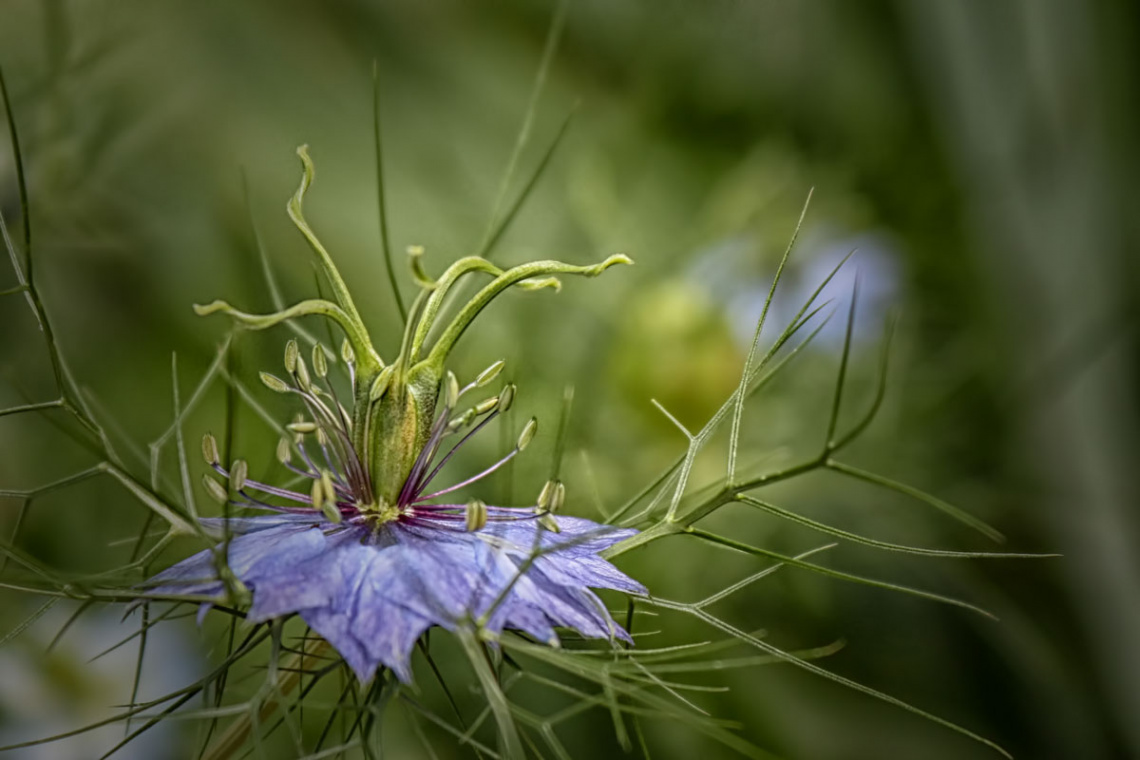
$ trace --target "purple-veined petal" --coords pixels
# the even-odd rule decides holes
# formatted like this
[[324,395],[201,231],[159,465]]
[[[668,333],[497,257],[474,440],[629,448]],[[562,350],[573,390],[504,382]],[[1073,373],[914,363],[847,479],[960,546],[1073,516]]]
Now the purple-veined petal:
[[[556,626],[569,627],[585,637],[630,639],[590,588],[605,588],[637,594],[646,590],[596,553],[636,533],[570,517],[556,517],[562,532],[545,531],[532,519],[491,521],[482,531],[464,532],[456,520],[414,519],[374,527],[362,522],[334,525],[313,514],[275,514],[257,517],[202,521],[211,534],[230,533],[229,568],[253,592],[249,619],[256,623],[296,612],[343,656],[359,679],[366,682],[383,665],[405,682],[412,681],[411,654],[418,638],[433,625],[453,630],[465,620],[479,620],[493,633],[516,629],[544,642],[557,643]],[[154,593],[221,597],[226,589],[217,578],[213,552],[206,549],[156,575],[150,582]]]

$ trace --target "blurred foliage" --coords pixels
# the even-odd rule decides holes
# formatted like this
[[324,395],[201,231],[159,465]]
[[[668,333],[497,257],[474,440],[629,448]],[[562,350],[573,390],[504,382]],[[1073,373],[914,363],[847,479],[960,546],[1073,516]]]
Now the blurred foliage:
[[[1136,300],[1136,5],[1123,2],[868,2],[736,0],[629,2],[574,0],[519,166],[517,188],[572,110],[570,131],[495,254],[502,263],[547,256],[581,264],[621,250],[639,266],[589,285],[507,297],[460,347],[457,367],[470,375],[500,357],[522,389],[516,420],[535,412],[547,422],[535,448],[500,487],[535,490],[545,477],[564,386],[577,389],[566,464],[576,514],[609,513],[683,451],[683,439],[648,403],[655,397],[688,425],[698,426],[736,385],[755,313],[810,187],[815,196],[791,275],[811,287],[811,262],[869,244],[861,273],[883,302],[867,305],[848,388],[857,409],[872,393],[880,321],[892,305],[904,313],[883,413],[852,456],[859,464],[919,485],[999,526],[1014,551],[1061,551],[1065,559],[1029,563],[931,560],[842,547],[834,560],[846,570],[911,581],[977,601],[1003,618],[998,624],[917,600],[787,570],[725,606],[725,616],[793,648],[846,642],[828,667],[977,730],[1024,758],[1140,756],[1139,537],[1131,479],[1137,453]],[[401,331],[379,254],[371,116],[371,61],[380,69],[388,213],[395,250],[422,243],[430,272],[478,248],[525,111],[554,8],[546,2],[242,2],[9,0],[0,9],[0,53],[27,157],[38,275],[66,357],[106,418],[138,442],[153,439],[170,423],[170,351],[177,351],[184,397],[212,359],[227,325],[194,317],[189,306],[219,297],[254,308],[269,308],[251,218],[287,295],[311,294],[315,277],[303,244],[282,213],[296,182],[294,146],[307,141],[321,170],[306,211],[345,273],[381,346],[394,353]],[[697,698],[714,715],[740,721],[743,735],[790,758],[985,757],[988,751],[917,719],[801,673],[766,667],[701,678],[732,690]],[[17,536],[22,550],[64,571],[96,572],[124,561],[143,514],[111,484],[96,481],[37,500]],[[838,344],[824,339],[747,410],[745,467],[779,465],[822,439]],[[776,503],[890,541],[976,549],[976,539],[908,501],[823,474],[764,493]],[[670,599],[698,599],[756,570],[756,560],[670,539],[623,559],[624,569]],[[0,420],[0,486],[28,488],[82,467],[86,457],[53,427],[51,416]],[[43,399],[54,392],[40,338],[19,297],[0,298],[0,405]],[[714,518],[716,531],[787,553],[807,549],[816,537],[740,509]],[[43,710],[75,718],[117,699],[49,661],[34,660],[37,676],[56,690]],[[50,726],[16,710],[31,677],[0,665],[0,744]],[[235,373],[251,382],[257,370],[278,366],[284,333],[239,336]],[[653,757],[691,757],[724,751],[667,723],[646,723]],[[258,472],[271,465],[274,437],[243,408],[232,444]],[[615,752],[610,718],[597,710],[564,738],[576,757]],[[654,646],[709,637],[693,620],[669,615],[637,624]],[[188,436],[223,427],[224,391],[216,388],[186,424]],[[19,216],[10,152],[0,151],[0,206],[7,221]],[[36,609],[32,599],[4,593],[2,623],[10,629]],[[720,475],[725,449],[716,442],[698,464],[695,486]],[[207,648],[179,638],[163,654],[195,667]],[[0,499],[0,532],[14,531],[18,504]],[[456,466],[487,461],[487,443]],[[396,726],[394,748],[416,740]]]

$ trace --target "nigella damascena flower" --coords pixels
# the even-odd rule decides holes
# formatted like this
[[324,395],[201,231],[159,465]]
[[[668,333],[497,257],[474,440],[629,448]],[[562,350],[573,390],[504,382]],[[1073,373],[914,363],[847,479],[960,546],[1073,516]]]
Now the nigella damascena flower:
[[[261,622],[296,613],[337,650],[364,682],[382,665],[409,682],[411,648],[427,628],[474,625],[493,636],[508,628],[556,645],[555,627],[571,628],[586,637],[630,640],[591,589],[596,587],[643,595],[646,590],[598,555],[635,532],[556,514],[566,494],[561,482],[549,481],[531,506],[491,506],[459,495],[520,453],[535,435],[536,420],[526,423],[514,448],[504,458],[470,478],[441,488],[436,479],[458,449],[510,406],[516,392],[513,384],[459,412],[461,398],[495,382],[503,363],[495,363],[464,388],[443,365],[449,351],[481,310],[502,291],[515,285],[530,289],[559,286],[556,274],[596,275],[614,263],[630,263],[623,255],[586,268],[546,260],[503,270],[478,256],[458,260],[434,281],[419,266],[420,250],[413,250],[413,270],[421,289],[409,317],[399,356],[387,365],[373,347],[343,280],[301,213],[302,200],[313,177],[312,163],[301,147],[304,177],[289,206],[290,217],[310,242],[333,289],[335,301],[308,300],[271,315],[246,314],[221,301],[197,309],[200,314],[222,312],[257,330],[300,316],[317,315],[331,319],[346,334],[340,357],[347,368],[350,399],[329,378],[331,352],[316,344],[310,371],[295,340],[286,344],[286,380],[263,372],[262,379],[270,389],[296,397],[306,410],[291,423],[276,452],[281,465],[311,484],[304,492],[251,480],[243,460],[223,468],[212,436],[204,438],[204,454],[211,467],[228,482],[228,489],[208,477],[205,487],[221,500],[267,514],[201,521],[206,530],[226,536],[224,551],[210,548],[166,570],[147,583],[152,594],[249,604],[248,620]],[[430,347],[426,343],[454,284],[478,273],[492,278],[456,315]]]

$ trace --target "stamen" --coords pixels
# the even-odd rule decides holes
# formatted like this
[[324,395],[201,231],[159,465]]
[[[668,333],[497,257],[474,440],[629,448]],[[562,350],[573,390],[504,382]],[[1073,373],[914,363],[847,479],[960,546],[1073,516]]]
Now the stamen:
[[311,470],[312,474],[308,476],[314,478],[320,478],[321,468],[317,467],[307,452],[303,439],[297,443],[297,449],[302,458]]
[[558,481],[551,502],[549,510],[552,514],[560,511],[565,499],[566,488],[563,482]]
[[488,516],[486,504],[479,500],[474,500],[465,506],[465,527],[468,532],[474,532],[479,530],[486,525]]
[[276,455],[279,462],[284,465],[289,465],[292,457],[292,443],[288,437],[282,437],[279,441],[277,446]]
[[[232,503],[237,506],[249,507],[267,509],[274,511],[296,514],[311,514],[313,510],[309,507],[294,507],[272,504],[257,498],[244,490],[238,493],[243,497],[244,501],[234,500]],[[309,502],[308,498],[295,495],[307,505]]]
[[296,360],[296,370],[294,374],[299,386],[303,390],[308,391],[311,387],[311,379],[306,365],[302,357],[298,356]]
[[337,505],[336,494],[330,475],[328,471],[324,471],[319,481],[315,481],[314,485],[319,485],[319,488],[322,493],[322,506],[319,507],[326,518],[335,523],[340,523],[342,518],[341,514]]
[[288,393],[292,388],[286,382],[275,376],[267,372],[260,372],[259,376],[264,385],[275,392],[282,393]]
[[527,423],[520,434],[517,445],[517,449],[521,451],[525,449],[533,439],[537,432],[538,423],[536,418],[532,417]]
[[469,425],[477,416],[474,408],[469,408],[463,413],[452,418],[449,422],[446,429],[446,434],[450,434],[456,432]]
[[446,382],[446,408],[452,409],[457,405],[460,392],[457,377],[450,371],[448,371]]
[[289,462],[283,462],[282,464],[293,473],[306,478],[312,479],[320,476],[314,471],[310,470],[306,471]]
[[546,481],[537,501],[538,511],[538,522],[546,530],[556,533],[561,533],[561,527],[557,522],[553,515],[561,509],[565,499],[565,485],[560,480],[555,479]]
[[233,491],[241,491],[245,484],[248,473],[248,463],[242,459],[238,459],[233,463],[229,478],[231,487]]
[[343,516],[334,502],[326,502],[322,511],[322,513],[326,519],[335,524],[341,523],[343,519]]
[[212,498],[221,504],[225,504],[228,500],[228,494],[225,488],[207,474],[203,474],[203,478],[202,482],[205,489]]
[[482,421],[472,430],[465,435],[459,442],[455,444],[426,478],[415,487],[414,497],[417,501],[420,495],[459,448],[477,433],[499,414],[497,410]]
[[318,428],[316,432],[316,438],[324,460],[328,467],[336,476],[339,481],[344,481],[345,479],[336,465],[334,461],[334,457],[330,455],[329,448],[329,438],[323,428]]
[[310,467],[314,468],[315,473],[314,477],[319,477],[324,473],[331,471],[335,475],[334,480],[337,489],[343,494],[345,498],[353,498],[353,492],[347,480],[336,467],[333,463],[333,457],[329,456],[328,449],[323,446],[319,447],[328,467],[327,469],[319,467],[309,457],[309,453],[304,447],[304,443],[300,443],[298,447],[302,455],[308,462]]
[[486,414],[494,410],[499,405],[499,398],[496,396],[484,400],[473,407],[474,412],[478,416]]
[[290,375],[294,375],[296,371],[297,361],[299,357],[299,348],[296,339],[291,339],[285,344],[284,365],[286,370]]
[[208,465],[212,466],[217,464],[220,460],[216,439],[210,434],[205,434],[202,440],[202,448],[203,456]]
[[484,387],[494,381],[502,371],[505,365],[504,360],[498,360],[488,367],[477,376],[474,382],[475,387]]
[[[420,477],[435,458],[442,435],[437,439],[436,434],[440,429],[440,424],[446,417],[450,410],[445,407],[438,418],[434,427],[432,440],[418,459],[400,495],[400,503],[404,504],[421,500],[421,494],[459,448],[484,427],[501,412],[510,407],[515,396],[516,388],[515,384],[507,384],[496,398],[487,400],[467,411],[460,420],[469,415],[475,416],[483,410],[491,413],[460,440],[431,471],[426,477]],[[488,470],[472,479],[449,490],[452,490],[475,481],[495,470],[528,445],[536,432],[538,421],[532,418],[524,428],[517,448],[503,460]],[[442,429],[444,433],[454,432],[454,419]],[[414,484],[409,492],[408,484]],[[451,491],[440,491],[446,493]]]
[[314,371],[319,378],[323,379],[327,377],[328,373],[328,369],[327,360],[324,351],[324,347],[318,342],[313,346],[312,360]]
[[[288,499],[306,504],[310,503],[309,498],[299,493],[289,490],[272,486],[256,481],[246,479],[243,484],[243,488],[249,488],[278,497]],[[224,477],[230,478],[230,474],[219,465],[215,465],[213,469]],[[320,477],[318,475],[301,472],[292,467],[289,467],[298,474],[308,478]],[[206,476],[212,483],[214,481]],[[235,490],[243,490],[236,487]]]
[[316,421],[318,420],[331,427],[335,427],[339,426],[339,422],[337,418],[328,407],[316,394],[321,390],[311,385],[304,391],[297,391],[301,397],[310,413],[311,417]]
[[339,415],[338,426],[351,433],[351,422],[348,414],[344,407],[340,402],[333,385],[327,377],[327,364],[325,370],[326,374],[321,376],[330,397],[335,406],[336,410]]
[[349,341],[346,337],[342,342],[341,351],[341,357],[347,367],[349,376],[349,383],[351,387],[355,388],[356,383],[355,370],[355,353]]
[[291,431],[303,434],[310,433],[322,434],[327,436],[330,430],[337,433],[337,438],[352,448],[347,435],[341,427],[340,421],[326,405],[312,394],[298,391],[315,422],[308,422],[302,415],[298,414],[293,423],[287,426]]
[[548,511],[550,506],[552,497],[557,483],[555,480],[547,480],[537,498],[537,505],[540,510]]
[[522,449],[515,448],[503,458],[488,468],[476,475],[459,483],[426,496],[421,497],[417,497],[416,502],[423,501],[432,499],[442,495],[456,491],[478,481],[494,472],[516,456]]
[[[441,504],[416,504],[413,509],[413,514],[418,515],[425,512],[431,516],[444,515],[462,516],[469,505],[456,503],[445,503]],[[537,512],[535,506],[506,507],[488,505],[489,520],[498,516],[535,516]]]
[[[468,505],[455,505],[463,507],[458,511],[453,511],[444,513],[434,512],[422,513],[422,508],[417,508],[415,514],[411,516],[417,524],[426,525],[441,529],[467,531]],[[520,514],[498,514],[490,510],[514,509],[516,508],[488,507],[487,523],[507,523],[540,520],[542,516],[531,512]]]
[[433,460],[447,426],[446,421],[451,410],[446,403],[434,422],[428,441],[418,455],[397,499],[397,507],[401,507],[410,503],[415,499],[416,485],[424,472]]
[[504,413],[508,411],[512,405],[517,392],[517,386],[512,383],[508,383],[499,394],[499,410]]
[[353,493],[359,501],[369,504],[372,500],[372,487],[371,480],[366,469],[361,462],[346,431],[337,428],[337,436],[335,440],[339,441],[340,459],[346,472],[346,480],[350,485]]

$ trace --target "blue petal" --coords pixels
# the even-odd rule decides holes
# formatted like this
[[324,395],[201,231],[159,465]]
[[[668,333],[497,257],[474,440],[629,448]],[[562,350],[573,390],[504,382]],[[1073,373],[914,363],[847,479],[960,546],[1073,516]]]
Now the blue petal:
[[379,663],[389,667],[405,682],[411,681],[410,655],[415,642],[426,629],[440,620],[433,616],[421,614],[429,609],[421,601],[422,591],[409,592],[408,558],[404,557],[399,546],[377,546],[362,542],[364,531],[350,529],[326,537],[326,551],[282,572],[271,580],[261,582],[254,588],[254,606],[270,617],[298,610],[304,619],[342,653],[362,681],[369,680]]
[[[380,664],[391,669],[402,681],[411,682],[410,656],[417,640],[432,624],[454,630],[464,619],[487,617],[486,628],[499,633],[505,628],[523,631],[539,640],[557,643],[554,625],[572,628],[585,637],[629,639],[589,587],[645,594],[645,588],[596,554],[635,533],[578,518],[558,517],[561,534],[539,529],[535,520],[493,522],[482,531],[470,533],[426,522],[391,523],[377,530],[361,525],[333,525],[310,515],[287,514],[229,520],[203,520],[204,527],[215,533],[230,532],[229,566],[254,594],[249,620],[258,622],[296,612],[343,656],[361,681],[371,680]],[[202,551],[152,578],[156,594],[222,596],[225,589],[216,576],[212,551]],[[536,546],[543,552],[531,558]]]
[[561,585],[610,589],[645,596],[648,592],[643,585],[627,576],[607,561],[594,555],[581,556],[571,559],[564,559],[558,552],[538,556],[534,562],[550,580]]
[[[276,556],[290,556],[294,559],[311,554],[313,550],[312,539],[307,534],[313,531],[314,522],[310,517],[302,521],[292,520],[284,522],[275,517],[266,518],[265,525],[233,537],[230,543],[227,563],[231,571],[241,580],[246,581],[251,568],[260,561]],[[158,584],[151,591],[158,594],[220,596],[224,595],[224,584],[218,579],[213,549],[202,551],[154,576],[147,584]]]
[[559,639],[552,626],[550,618],[540,609],[516,598],[512,598],[504,604],[506,615],[506,627],[526,633],[539,641],[553,645],[559,645]]
[[[500,540],[485,544],[484,533],[439,532],[432,540],[422,536],[424,531],[401,529],[404,546],[416,547],[412,560],[420,569],[418,573],[423,590],[422,596],[444,606],[447,615],[456,620],[466,614],[478,617],[484,615],[505,588],[510,590],[486,626],[497,632],[508,626],[515,611],[532,627],[528,632],[547,640],[551,633],[536,620],[531,611],[540,611],[551,622],[578,630],[584,636],[596,638],[620,637],[628,641],[628,636],[612,619],[600,599],[565,571],[552,578],[541,563],[534,563],[520,576],[530,551]],[[643,594],[644,588],[627,578],[627,585]],[[608,581],[626,577],[613,568]],[[573,565],[577,560],[568,559],[555,565],[564,568]],[[606,586],[605,579],[594,573],[591,579]],[[610,564],[595,557],[595,561],[611,568]],[[445,618],[440,624],[451,628]],[[561,551],[550,556],[562,557]]]
[[356,635],[355,600],[370,571],[369,559],[377,552],[360,546],[359,541],[352,542],[347,540],[337,543],[321,567],[323,573],[315,578],[311,576],[299,582],[328,589],[329,601],[327,605],[300,610],[300,614],[307,624],[328,641],[346,660],[361,682],[366,682],[372,678],[379,664],[379,659],[370,653],[361,638]]
[[636,534],[636,530],[618,528],[593,522],[586,519],[558,515],[555,519],[560,529],[559,533],[543,529],[533,520],[515,520],[489,523],[480,534],[498,537],[528,550],[538,546],[545,550],[558,549],[560,554],[569,557],[589,556],[594,555]]
[[632,644],[632,639],[612,618],[602,601],[592,592],[585,588],[568,587],[551,581],[539,568],[533,568],[527,573],[544,593],[543,611],[555,624],[574,629],[587,638],[607,638],[618,637]]
[[363,645],[353,633],[354,622],[349,614],[329,608],[315,608],[303,611],[299,614],[309,626],[333,646],[353,670],[360,682],[365,683],[371,679],[375,673],[379,663],[378,659],[369,654]]
[[406,570],[394,569],[400,553],[393,548],[380,551],[371,550],[373,558],[365,580],[361,585],[353,610],[355,635],[362,641],[371,656],[391,669],[405,683],[411,683],[410,655],[416,641],[436,621],[413,611],[399,600],[401,594],[393,592],[404,585]]
[[250,622],[260,622],[304,609],[327,606],[344,585],[341,561],[345,544],[359,545],[359,537],[347,530],[328,535],[319,529],[310,529],[303,534],[304,544],[295,539],[291,545],[254,564],[242,578],[253,590],[253,603],[249,613]]

